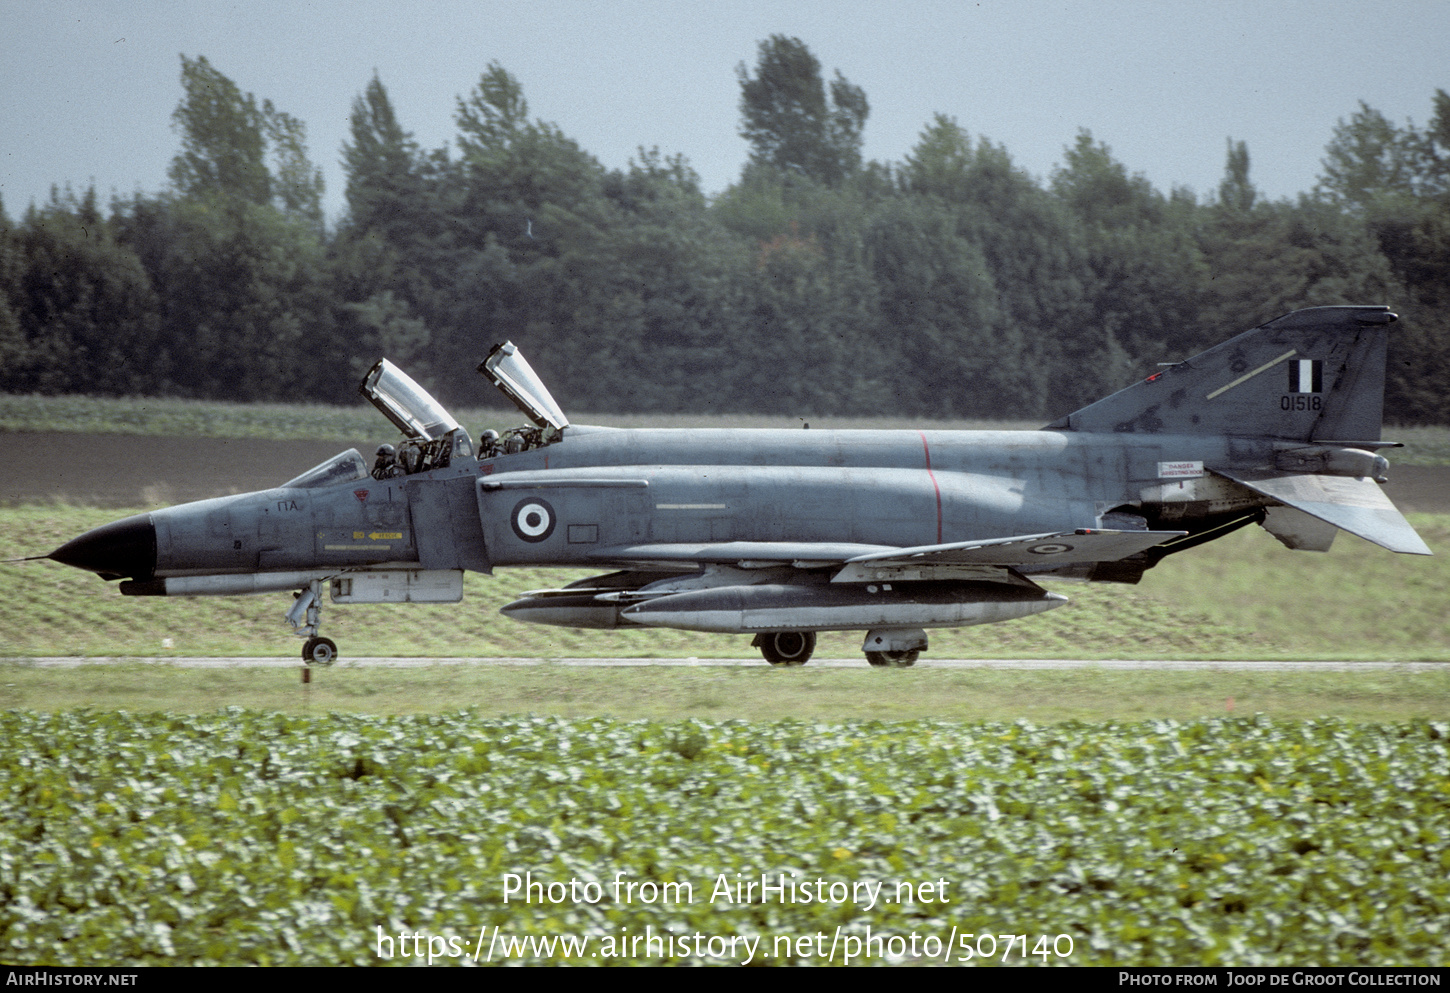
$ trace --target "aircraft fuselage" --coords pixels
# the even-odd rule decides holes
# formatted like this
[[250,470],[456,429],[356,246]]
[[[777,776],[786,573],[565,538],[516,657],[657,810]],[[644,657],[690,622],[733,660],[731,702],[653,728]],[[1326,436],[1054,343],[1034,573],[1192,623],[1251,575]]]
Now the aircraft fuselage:
[[[1102,526],[1102,514],[1131,504],[1148,519],[1182,519],[1190,503],[1210,513],[1201,465],[1273,463],[1273,444],[1216,437],[1098,435],[1051,431],[640,430],[573,427],[547,448],[483,459],[458,458],[448,467],[402,478],[345,482],[322,488],[280,488],[180,505],[128,520],[155,529],[155,564],[133,562],[126,572],[137,579],[353,568],[406,563],[429,568],[477,568],[520,565],[596,565],[609,562],[609,549],[641,545],[746,542],[830,543],[878,547],[909,547]],[[1212,514],[1266,503],[1251,493],[1214,499]],[[531,506],[540,516],[532,531],[526,518]]]

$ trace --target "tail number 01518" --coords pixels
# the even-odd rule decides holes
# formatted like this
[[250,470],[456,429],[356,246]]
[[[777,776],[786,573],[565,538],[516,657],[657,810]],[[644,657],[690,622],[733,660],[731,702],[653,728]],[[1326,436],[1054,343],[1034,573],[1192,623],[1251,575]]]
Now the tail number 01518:
[[1294,394],[1292,395],[1282,395],[1280,399],[1280,406],[1282,411],[1317,411],[1322,409],[1322,396],[1315,394]]

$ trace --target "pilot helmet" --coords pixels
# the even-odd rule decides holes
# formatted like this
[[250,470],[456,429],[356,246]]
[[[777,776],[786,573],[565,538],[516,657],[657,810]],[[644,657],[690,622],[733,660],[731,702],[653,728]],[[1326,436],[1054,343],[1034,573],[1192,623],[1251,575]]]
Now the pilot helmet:
[[395,457],[396,449],[390,444],[381,444],[377,450],[376,457],[380,459],[384,458],[391,460]]

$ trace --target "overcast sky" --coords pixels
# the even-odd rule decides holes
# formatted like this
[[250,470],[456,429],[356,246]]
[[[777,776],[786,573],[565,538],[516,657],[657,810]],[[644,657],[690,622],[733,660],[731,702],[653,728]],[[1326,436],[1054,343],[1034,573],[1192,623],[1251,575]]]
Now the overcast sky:
[[1248,142],[1253,182],[1270,198],[1290,197],[1313,188],[1333,127],[1365,101],[1398,123],[1426,124],[1436,88],[1450,89],[1450,3],[1445,0],[1162,0],[1155,2],[868,0],[459,0],[133,0],[0,0],[0,196],[12,220],[56,185],[96,186],[102,197],[161,191],[178,142],[170,117],[181,96],[179,55],[204,56],[234,83],[307,123],[311,158],[325,170],[327,214],[335,220],[344,207],[340,154],[352,102],[377,70],[404,125],[426,149],[452,143],[455,99],[471,90],[489,61],[498,61],[521,81],[533,117],[554,123],[608,167],[623,168],[642,146],[685,155],[713,194],[737,179],[748,149],[739,135],[737,64],[754,66],[758,43],[773,33],[801,38],[820,61],[827,80],[837,69],[866,92],[871,109],[865,132],[866,158],[899,163],[936,112],[952,116],[972,134],[1005,146],[1018,165],[1045,180],[1082,127],[1110,146],[1117,158],[1165,192],[1177,185],[1210,194],[1222,177],[1227,138]]

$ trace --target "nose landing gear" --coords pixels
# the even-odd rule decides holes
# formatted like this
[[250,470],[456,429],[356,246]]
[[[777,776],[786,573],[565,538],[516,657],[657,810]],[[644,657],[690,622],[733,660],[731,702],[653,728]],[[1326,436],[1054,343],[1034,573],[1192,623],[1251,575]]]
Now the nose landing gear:
[[296,601],[285,617],[297,636],[306,638],[301,653],[302,660],[309,665],[331,665],[337,660],[338,652],[335,642],[319,635],[322,580],[311,580],[307,587],[296,594]]

